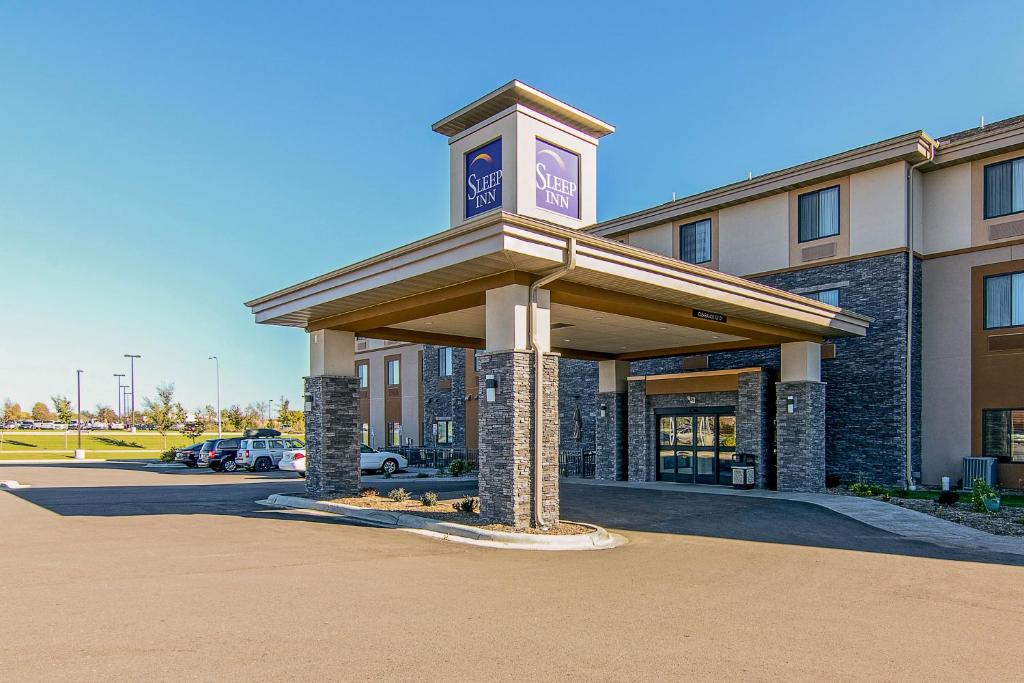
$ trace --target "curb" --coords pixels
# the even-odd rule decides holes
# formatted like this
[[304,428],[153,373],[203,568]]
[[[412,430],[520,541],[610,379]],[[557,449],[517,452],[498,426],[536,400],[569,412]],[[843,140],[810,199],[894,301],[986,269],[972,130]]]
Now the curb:
[[271,506],[296,509],[309,509],[341,515],[379,526],[435,535],[447,540],[489,547],[528,550],[562,551],[567,550],[597,550],[614,548],[626,543],[626,539],[597,526],[575,522],[593,529],[590,533],[566,536],[553,536],[495,531],[448,522],[439,522],[416,515],[384,510],[369,509],[337,503],[320,501],[284,494],[273,494],[259,503]]

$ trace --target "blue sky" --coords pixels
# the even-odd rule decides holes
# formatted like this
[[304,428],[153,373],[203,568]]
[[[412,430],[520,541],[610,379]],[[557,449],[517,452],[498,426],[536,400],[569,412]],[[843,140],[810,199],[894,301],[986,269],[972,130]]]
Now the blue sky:
[[729,182],[920,128],[936,136],[1024,112],[1024,10],[1016,3],[701,3],[588,3],[582,12],[569,3],[350,3],[167,2],[21,3],[0,7],[0,276],[4,293],[0,319],[0,394],[28,406],[55,393],[74,394],[74,369],[84,368],[83,404],[114,403],[123,353],[139,353],[138,395],[151,395],[155,384],[172,381],[188,408],[214,402],[213,354],[221,356],[224,404],[299,396],[308,358],[303,331],[254,325],[241,302],[447,227],[447,145],[429,124],[512,78],[518,78],[618,126],[600,147],[598,211],[603,219]]

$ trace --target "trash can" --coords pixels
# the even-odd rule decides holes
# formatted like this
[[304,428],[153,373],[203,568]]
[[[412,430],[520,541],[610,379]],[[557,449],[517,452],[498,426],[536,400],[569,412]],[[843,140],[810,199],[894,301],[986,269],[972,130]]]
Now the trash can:
[[754,455],[745,453],[736,453],[733,458],[732,475],[732,485],[734,489],[753,489],[755,486],[755,463],[756,459]]

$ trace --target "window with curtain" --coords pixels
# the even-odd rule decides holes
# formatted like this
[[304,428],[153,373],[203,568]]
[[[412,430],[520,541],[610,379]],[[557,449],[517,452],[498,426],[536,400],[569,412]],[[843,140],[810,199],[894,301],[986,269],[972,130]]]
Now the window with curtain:
[[839,289],[833,288],[805,294],[806,297],[817,300],[828,305],[839,307]]
[[987,276],[984,281],[984,289],[985,329],[991,329],[1024,325],[1024,271],[1010,274]]
[[798,236],[799,242],[806,242],[840,234],[840,196],[839,187],[835,186],[798,196]]
[[361,423],[361,442],[363,445],[370,446],[370,431],[368,423]]
[[1018,462],[1024,462],[1024,409],[987,409],[982,411],[982,441],[983,455]]
[[368,388],[368,364],[364,363],[357,364],[357,369],[359,382],[359,386],[362,390]]
[[453,443],[454,439],[453,421],[449,419],[438,419],[436,423],[437,430],[436,433],[436,443],[439,445],[449,445]]
[[400,359],[391,359],[387,361],[387,379],[388,385],[394,386],[400,384]]
[[711,222],[709,218],[696,222],[680,226],[680,250],[681,260],[695,264],[711,262]]
[[453,373],[452,364],[453,354],[453,349],[450,347],[442,347],[438,349],[439,371],[439,377],[451,377]]
[[1024,211],[1024,157],[985,166],[984,174],[984,217],[987,219]]

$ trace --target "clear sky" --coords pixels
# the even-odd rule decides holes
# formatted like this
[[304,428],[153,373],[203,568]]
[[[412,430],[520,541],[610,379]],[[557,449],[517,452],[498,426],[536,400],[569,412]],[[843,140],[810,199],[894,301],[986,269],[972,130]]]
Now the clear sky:
[[303,331],[254,325],[243,301],[443,229],[448,225],[448,146],[429,124],[515,77],[618,126],[599,149],[599,217],[608,218],[698,191],[921,128],[936,136],[1024,112],[1024,10],[1019,2],[737,3],[568,3],[180,2],[17,2],[0,5],[0,274],[4,294],[0,314],[0,394],[29,406],[58,392],[74,395],[74,369],[83,368],[83,405],[116,402],[115,372],[126,372],[125,352],[144,355],[137,368],[138,395],[151,395],[155,384],[172,381],[189,409],[214,401],[213,354],[221,357],[223,404],[299,396],[308,361]]

